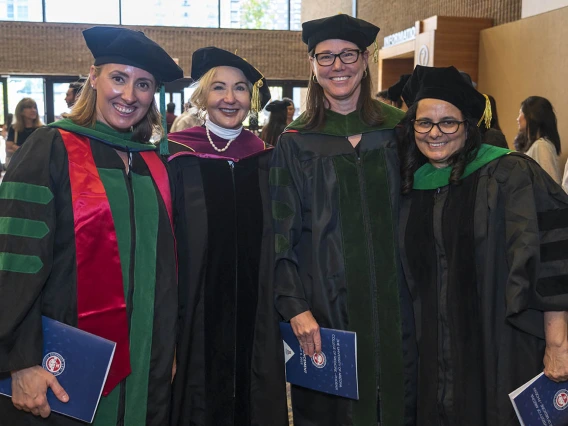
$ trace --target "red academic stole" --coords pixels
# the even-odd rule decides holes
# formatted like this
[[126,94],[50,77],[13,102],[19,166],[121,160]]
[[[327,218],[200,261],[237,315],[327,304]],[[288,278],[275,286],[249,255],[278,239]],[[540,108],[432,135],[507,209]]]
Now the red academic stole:
[[[77,271],[77,294],[78,328],[102,337],[117,343],[114,358],[102,394],[107,395],[131,373],[129,345],[129,333],[122,273],[117,238],[109,202],[97,169],[87,137],[59,129],[68,154],[69,172],[74,219]],[[166,206],[171,222],[171,198],[167,172],[155,152],[149,152],[142,155],[157,185]]]

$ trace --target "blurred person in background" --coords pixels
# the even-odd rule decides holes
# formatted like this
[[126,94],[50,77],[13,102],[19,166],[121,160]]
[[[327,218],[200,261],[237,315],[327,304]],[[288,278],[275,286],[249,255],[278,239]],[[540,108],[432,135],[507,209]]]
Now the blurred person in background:
[[69,87],[66,93],[65,100],[69,109],[71,109],[74,105],[83,86],[83,84],[79,82],[72,82],[74,83],[70,83]]
[[167,126],[167,132],[169,133],[173,124],[173,123],[177,117],[174,112],[175,110],[175,103],[171,102],[167,104],[166,120]]
[[263,128],[260,137],[263,141],[273,146],[275,146],[281,133],[283,132],[286,127],[289,114],[289,110],[291,105],[290,101],[284,99],[271,102],[265,108],[270,114],[268,122]]
[[37,104],[32,98],[24,98],[17,104],[14,115],[14,121],[8,132],[6,143],[7,165],[9,162],[11,157],[25,142],[32,133],[43,124],[39,118]]
[[287,114],[286,125],[290,124],[293,121],[296,109],[294,103],[292,99],[287,97],[283,97],[281,101],[285,101],[289,102],[289,104],[287,108]]
[[174,121],[169,132],[173,133],[196,126],[201,126],[205,121],[199,116],[199,111],[196,107],[192,106],[191,102],[186,102],[184,106],[184,112],[177,117]]
[[546,98],[538,96],[530,96],[522,102],[517,121],[519,130],[524,133],[527,141],[527,147],[525,154],[532,158],[553,178],[556,183],[561,184],[561,177],[559,163],[559,155],[561,152],[561,145],[560,138],[557,127],[557,119],[552,104]]

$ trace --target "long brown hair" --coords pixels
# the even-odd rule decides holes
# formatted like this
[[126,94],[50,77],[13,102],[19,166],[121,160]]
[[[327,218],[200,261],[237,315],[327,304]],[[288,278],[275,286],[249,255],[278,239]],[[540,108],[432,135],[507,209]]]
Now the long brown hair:
[[[24,131],[26,127],[25,124],[25,120],[23,116],[23,110],[28,107],[33,107],[37,109],[37,103],[31,98],[22,98],[18,103],[15,110],[14,116],[15,120],[12,126],[16,132],[20,132]],[[38,113],[32,123],[32,128],[37,128],[43,126],[43,124],[39,118],[39,113]]]
[[560,138],[557,126],[557,119],[552,105],[548,99],[538,96],[530,96],[521,103],[521,110],[525,116],[526,124],[525,134],[527,142],[527,151],[534,142],[540,138],[547,138],[554,146],[558,155],[561,153],[561,145]]
[[[325,123],[325,110],[327,109],[326,102],[329,104],[322,87],[316,81],[314,72],[312,68],[308,85],[306,104],[306,109],[303,115],[305,119],[306,123],[304,127],[308,130],[316,130],[322,128]],[[361,88],[357,106],[362,121],[369,126],[379,126],[383,123],[384,119],[379,103],[374,101],[373,96],[373,88],[370,73],[368,65],[361,81]],[[313,57],[314,49],[309,54]]]
[[[92,85],[89,77],[85,82],[76,102],[67,118],[80,126],[90,128],[94,128],[97,121],[96,101],[97,95]],[[132,140],[145,143],[149,141],[154,131],[160,132],[163,135],[165,131],[161,123],[161,116],[154,100],[144,118],[133,126],[133,131]],[[94,74],[97,78],[101,73],[103,65],[94,67]]]

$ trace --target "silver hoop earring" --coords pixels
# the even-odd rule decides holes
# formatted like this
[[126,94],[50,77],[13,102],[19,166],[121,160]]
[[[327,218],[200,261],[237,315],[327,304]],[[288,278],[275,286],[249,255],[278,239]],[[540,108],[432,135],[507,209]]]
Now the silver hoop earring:
[[363,78],[366,78],[368,74],[366,69],[365,69],[363,74]]
[[316,77],[314,73],[312,76],[312,78],[313,82],[317,84],[318,82]]

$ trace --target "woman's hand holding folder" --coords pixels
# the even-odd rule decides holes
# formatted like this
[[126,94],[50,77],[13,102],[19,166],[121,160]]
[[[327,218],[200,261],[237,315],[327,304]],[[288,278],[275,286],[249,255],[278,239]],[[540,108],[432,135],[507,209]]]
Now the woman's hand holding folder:
[[321,342],[320,329],[317,322],[310,311],[306,311],[290,319],[290,324],[295,335],[297,337],[304,352],[307,356],[311,357],[316,353],[321,352]]
[[12,372],[12,402],[17,409],[32,413],[32,414],[46,418],[50,415],[51,409],[47,401],[47,389],[50,388],[58,399],[65,403],[70,399],[65,390],[59,383],[56,377],[39,366],[34,366],[27,368]]

